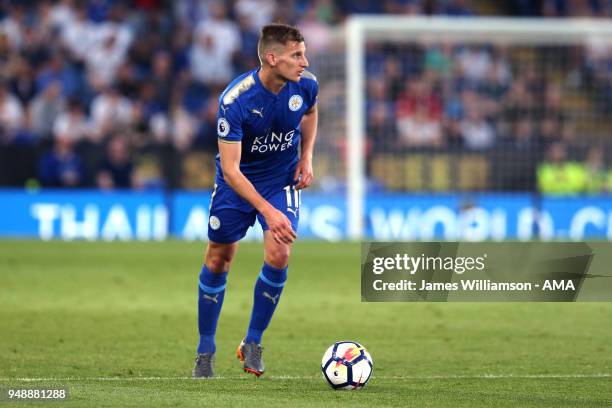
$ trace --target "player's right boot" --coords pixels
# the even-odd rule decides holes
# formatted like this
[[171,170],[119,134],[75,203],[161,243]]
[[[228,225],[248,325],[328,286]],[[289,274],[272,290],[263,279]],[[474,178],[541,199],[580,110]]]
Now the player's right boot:
[[192,378],[209,378],[214,377],[214,371],[213,369],[215,357],[214,353],[198,353],[195,360],[195,365],[192,374]]
[[253,342],[251,343],[245,343],[243,340],[238,347],[236,353],[239,360],[243,362],[243,367],[244,371],[255,375],[258,377],[264,373],[265,369],[262,357],[262,353],[263,349],[261,345]]

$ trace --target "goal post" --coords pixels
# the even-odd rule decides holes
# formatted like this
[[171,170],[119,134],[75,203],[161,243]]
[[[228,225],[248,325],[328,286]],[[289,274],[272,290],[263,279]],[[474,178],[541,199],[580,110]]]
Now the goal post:
[[[349,17],[345,26],[346,44],[346,120],[347,142],[347,234],[349,239],[358,240],[364,238],[366,202],[366,105],[367,101],[366,90],[368,79],[366,71],[367,45],[371,43],[418,44],[445,39],[460,45],[481,44],[491,44],[507,47],[536,47],[553,45],[566,46],[583,46],[588,42],[597,42],[612,51],[612,23],[606,20],[588,19],[539,19],[497,18],[421,17],[382,15],[359,15]],[[582,119],[589,121],[588,117]]]

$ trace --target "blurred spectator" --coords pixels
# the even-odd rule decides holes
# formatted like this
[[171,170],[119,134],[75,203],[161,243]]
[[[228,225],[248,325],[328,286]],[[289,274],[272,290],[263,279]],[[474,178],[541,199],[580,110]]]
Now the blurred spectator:
[[83,163],[80,157],[74,150],[74,141],[70,136],[66,135],[58,134],[55,138],[52,150],[44,154],[39,162],[38,171],[38,179],[44,187],[75,187],[82,186],[85,178],[85,173]]
[[543,157],[545,152],[548,151],[551,144],[559,142],[562,140],[562,131],[561,122],[557,118],[546,116],[540,123],[539,130],[539,134],[538,141],[540,145],[539,151],[540,157]]
[[17,58],[14,62],[12,75],[9,82],[10,89],[11,93],[17,97],[23,106],[27,106],[36,93],[36,84],[35,84],[32,66],[23,58]]
[[193,29],[199,22],[208,18],[209,16],[209,11],[210,1],[194,0],[177,0],[172,2],[172,6],[174,11],[174,14],[182,26],[185,26],[189,29]]
[[241,20],[245,17],[248,17],[248,24],[246,28],[253,31],[258,31],[262,26],[272,22],[274,13],[277,5],[275,0],[237,0],[234,5],[234,10],[238,19]]
[[495,139],[495,136],[493,128],[485,119],[480,111],[480,107],[477,105],[472,105],[470,106],[466,106],[466,115],[460,124],[460,131],[465,146],[470,149],[475,150],[483,150],[492,147]]
[[304,37],[309,39],[308,44],[308,50],[309,58],[313,58],[327,48],[330,40],[330,30],[327,24],[322,21],[318,18],[316,4],[309,5],[304,14],[298,23],[300,30]]
[[118,69],[124,61],[129,47],[132,40],[132,35],[126,27],[110,25],[100,28],[96,34],[96,38],[92,45],[92,49],[88,50],[85,59],[87,65],[88,77],[94,88],[99,89],[113,84]]
[[394,124],[394,120],[392,108],[384,104],[377,104],[368,109],[367,134],[369,146],[369,150],[374,154],[387,151],[397,145],[397,130]]
[[238,19],[238,23],[240,31],[240,39],[241,47],[238,49],[235,60],[237,69],[241,72],[245,72],[259,65],[259,58],[257,54],[257,46],[259,38],[259,30],[254,28],[249,15],[241,15]]
[[510,67],[506,59],[498,52],[489,66],[483,78],[479,79],[478,89],[478,93],[482,96],[487,114],[499,114],[500,104],[502,99],[507,92],[512,82],[512,75]]
[[506,176],[504,188],[516,191],[535,191],[536,185],[536,167],[539,156],[539,148],[533,126],[532,121],[528,118],[523,118],[513,125],[513,138],[508,144],[502,145],[506,159],[504,164]]
[[464,75],[468,80],[477,81],[484,78],[489,70],[492,63],[490,54],[482,46],[466,46],[456,54],[456,60]]
[[384,77],[388,87],[387,92],[391,99],[391,100],[396,101],[402,92],[404,81],[404,77],[400,61],[397,57],[393,56],[389,56],[384,60],[383,73],[382,77]]
[[55,120],[52,127],[55,137],[66,138],[75,141],[81,141],[89,138],[92,136],[93,132],[81,105],[75,98],[69,101],[67,111],[61,113]]
[[97,169],[96,174],[96,184],[98,188],[105,190],[133,188],[138,187],[133,162],[124,136],[120,135],[112,138],[107,145],[106,154]]
[[587,192],[592,193],[612,192],[612,169],[607,168],[605,161],[605,150],[600,146],[593,146],[588,151],[584,165],[586,169],[588,182],[587,183]]
[[168,112],[170,104],[172,101],[172,87],[173,83],[172,72],[172,57],[170,53],[166,51],[157,51],[153,57],[152,78],[154,89],[154,99],[163,112]]
[[421,78],[413,78],[408,81],[405,90],[399,97],[397,103],[397,114],[398,118],[402,118],[410,116],[416,112],[417,108],[424,110],[425,115],[432,121],[436,121],[441,118],[442,110],[442,102],[438,96],[434,91],[430,82]]
[[197,131],[198,124],[196,119],[187,111],[181,107],[176,107],[172,113],[171,118],[172,127],[171,132],[172,143],[177,150],[181,152],[185,152],[191,147]]
[[73,23],[75,16],[74,0],[62,0],[54,2],[46,1],[41,4],[45,8],[46,18],[49,22],[47,23],[55,29],[59,29]]
[[585,61],[584,60],[586,80],[591,89],[596,90],[596,106],[601,113],[606,114],[612,113],[612,45],[605,39],[595,36],[591,36],[587,41]]
[[[375,77],[369,79],[367,83],[366,106],[366,110],[369,110],[379,105],[383,105],[385,109],[390,111],[394,110],[394,103],[390,97],[386,78],[382,77]],[[394,120],[393,115],[389,119]]]
[[441,122],[442,114],[442,103],[440,99],[433,89],[430,80],[426,78],[414,78],[407,83],[405,91],[400,96],[397,101],[397,125],[398,139],[400,143],[405,146],[439,146],[443,143]]
[[64,13],[68,14],[60,23],[60,37],[63,44],[72,54],[74,58],[81,61],[85,61],[86,55],[90,52],[96,38],[96,26],[92,21],[88,19],[86,7],[82,4],[75,8],[68,1],[68,4],[62,3],[54,7],[68,8]]
[[535,144],[535,139],[533,125],[529,118],[522,118],[521,120],[515,123],[514,130],[514,141],[513,143],[517,148],[526,152],[537,151]]
[[39,92],[47,88],[48,85],[52,82],[59,82],[64,96],[74,96],[80,86],[76,72],[68,63],[67,65],[65,56],[59,53],[54,53],[47,62],[36,78],[36,85]]
[[538,166],[537,173],[537,180],[539,191],[545,194],[577,194],[586,191],[588,183],[588,175],[584,166],[577,162],[567,160],[566,146],[561,143],[557,143],[550,146],[548,151],[546,160]]
[[449,118],[446,122],[444,126],[445,142],[449,149],[459,151],[464,147],[464,140],[461,131],[461,122],[456,118]]
[[119,93],[118,88],[111,86],[106,88],[103,92],[94,99],[92,103],[91,110],[92,123],[96,131],[95,140],[101,140],[110,133],[121,130],[132,123],[134,110],[131,101],[127,98]]
[[54,123],[60,114],[65,110],[66,102],[62,95],[62,86],[60,81],[54,81],[48,83],[44,89],[32,101],[29,108],[30,122],[32,129],[40,139],[50,139],[52,135],[52,131]]
[[206,106],[202,111],[202,116],[196,138],[193,145],[194,148],[211,152],[216,153],[218,149],[217,144],[217,121],[216,117],[218,109],[218,103],[214,98],[210,98]]
[[139,86],[141,85],[137,75],[135,65],[128,61],[126,61],[120,65],[117,70],[116,77],[112,86],[116,87],[119,93],[127,97],[131,100],[136,100],[139,93]]
[[534,96],[528,88],[524,78],[518,78],[513,81],[508,92],[504,96],[501,102],[500,113],[503,119],[509,122],[514,122],[524,117],[528,117],[533,115],[535,107],[534,100]]
[[317,18],[326,24],[331,25],[338,22],[339,17],[337,8],[335,2],[332,0],[316,0],[315,5]]
[[445,78],[451,75],[453,68],[453,63],[452,46],[450,42],[444,42],[444,43],[427,47],[424,59],[424,66],[426,70],[429,70],[437,73],[440,77]]
[[434,119],[428,114],[428,110],[425,106],[418,104],[412,114],[398,118],[397,127],[398,128],[399,140],[404,146],[414,147],[433,146],[440,146],[443,140],[442,137],[440,122]]
[[157,114],[163,112],[163,107],[156,97],[156,85],[151,81],[145,81],[140,85],[137,103],[135,104],[136,118],[134,118],[134,123],[140,123],[136,126],[143,130],[147,130],[150,124],[151,118]]
[[0,33],[5,35],[10,45],[13,49],[18,49],[22,47],[24,39],[25,23],[25,13],[23,7],[18,4],[14,4],[13,6],[8,8],[8,13],[0,23]]
[[0,135],[5,142],[10,142],[13,137],[23,124],[24,116],[22,107],[17,98],[8,91],[7,84],[3,82],[0,82]]
[[235,75],[232,63],[235,55],[241,46],[240,41],[240,35],[237,24],[227,18],[227,11],[224,4],[220,2],[215,2],[210,4],[210,19],[202,21],[194,31],[194,39],[190,54],[190,65],[194,78],[207,85],[224,87]]

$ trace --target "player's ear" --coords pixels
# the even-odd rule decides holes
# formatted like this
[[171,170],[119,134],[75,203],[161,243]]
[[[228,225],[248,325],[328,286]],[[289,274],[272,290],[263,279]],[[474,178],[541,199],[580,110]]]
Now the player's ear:
[[275,66],[277,61],[276,57],[274,53],[270,51],[265,54],[265,58],[267,63],[272,67],[274,67]]

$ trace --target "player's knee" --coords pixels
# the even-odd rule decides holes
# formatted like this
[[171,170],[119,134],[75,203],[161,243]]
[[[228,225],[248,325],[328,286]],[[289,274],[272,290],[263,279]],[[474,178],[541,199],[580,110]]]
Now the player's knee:
[[206,249],[204,262],[206,266],[211,272],[216,273],[229,272],[233,257],[236,251],[237,245],[228,244],[220,244],[209,242]]
[[281,248],[276,248],[272,251],[266,254],[266,262],[272,267],[280,269],[285,268],[288,264],[290,252],[288,247],[279,247]]
[[211,253],[209,252],[206,257],[205,262],[207,267],[211,272],[216,273],[226,272],[230,269],[232,258],[229,254],[223,253]]

